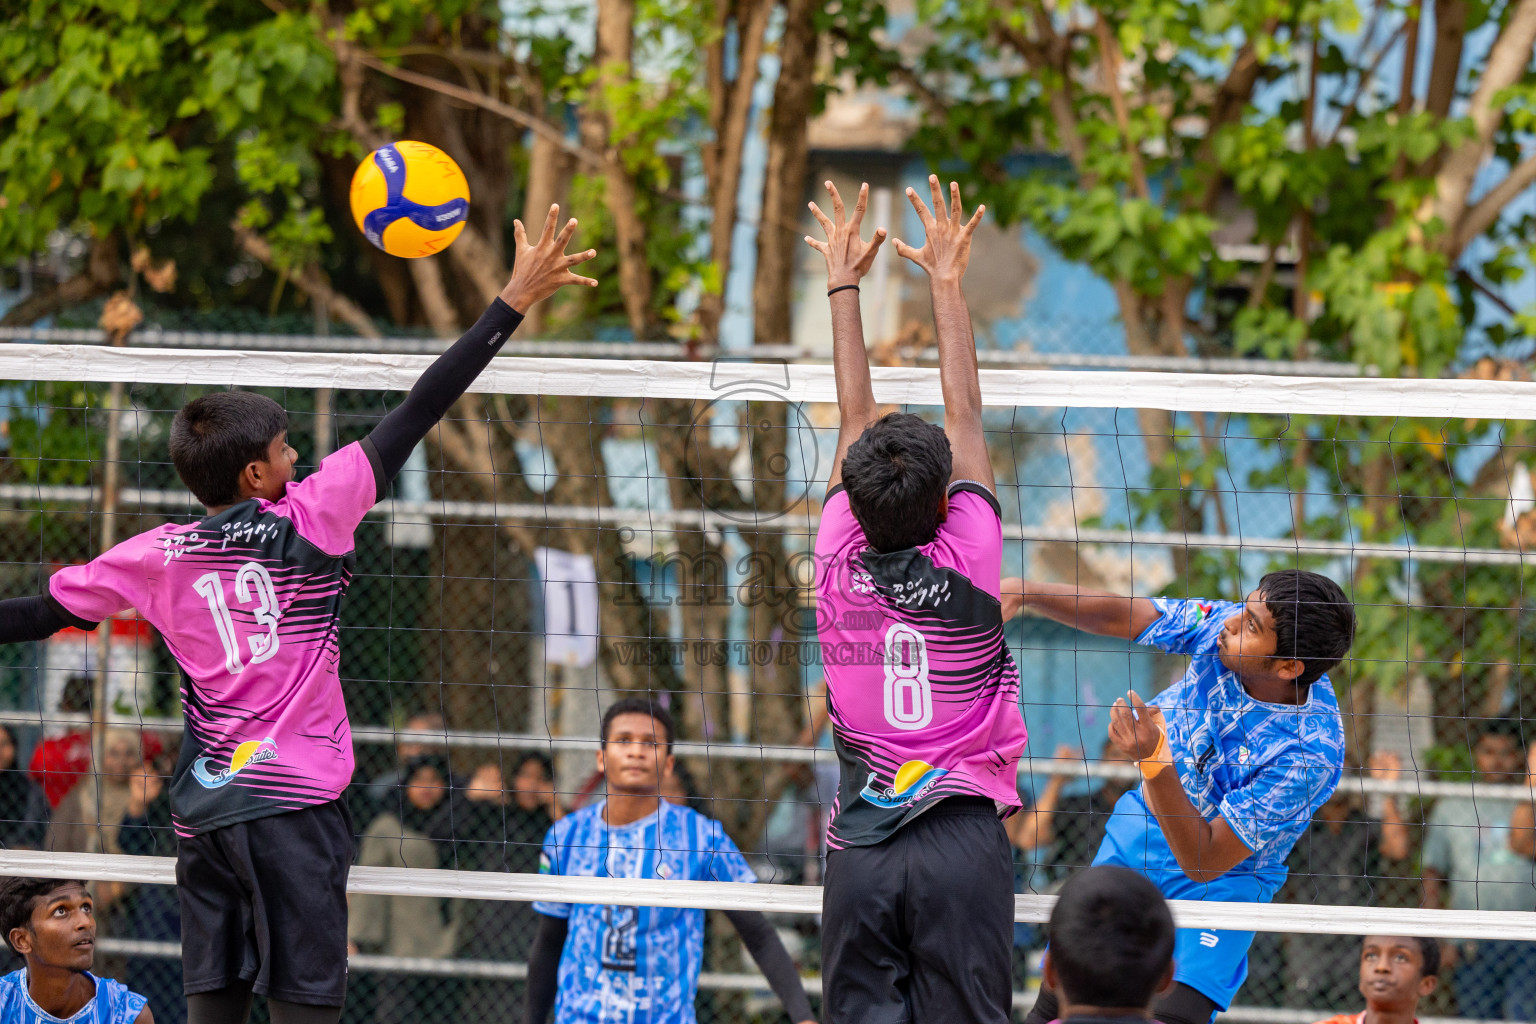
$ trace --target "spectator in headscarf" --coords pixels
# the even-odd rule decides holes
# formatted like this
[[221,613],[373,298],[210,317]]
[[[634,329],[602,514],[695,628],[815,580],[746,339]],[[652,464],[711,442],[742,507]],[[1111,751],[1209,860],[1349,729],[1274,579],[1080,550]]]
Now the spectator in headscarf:
[[[510,789],[505,785],[500,764],[492,760],[478,766],[472,775],[445,835],[451,835],[453,863],[448,866],[466,870],[537,873],[543,838],[559,813],[549,758],[531,752],[516,760]],[[457,902],[456,957],[520,962],[526,959],[538,918],[527,901],[467,900]],[[520,1012],[523,1004],[523,983],[497,980],[469,980],[464,985],[460,1019],[489,1020]]]
[[[402,773],[404,783],[395,793],[392,809],[386,809],[369,826],[360,842],[359,866],[434,869],[446,866],[450,844],[434,837],[445,835],[452,806],[449,796],[450,773],[445,758],[427,754],[407,762]],[[350,942],[356,951],[406,957],[446,958],[454,951],[455,929],[448,900],[431,897],[356,894],[351,897],[348,929]],[[384,973],[378,978],[376,1020],[380,1024],[406,1024],[435,1018],[442,1005],[436,991],[442,980],[436,978]]]
[[42,850],[50,821],[50,809],[43,791],[18,764],[18,752],[15,734],[9,725],[0,724],[0,845],[7,849]]

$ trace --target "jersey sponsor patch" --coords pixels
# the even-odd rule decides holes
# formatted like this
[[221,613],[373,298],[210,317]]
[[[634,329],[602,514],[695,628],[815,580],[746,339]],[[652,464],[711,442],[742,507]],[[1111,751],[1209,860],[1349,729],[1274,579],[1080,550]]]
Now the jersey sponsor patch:
[[271,736],[262,739],[242,742],[236,748],[227,765],[220,766],[210,757],[199,758],[193,763],[192,772],[199,784],[208,789],[217,789],[227,784],[248,767],[278,759],[278,748]]

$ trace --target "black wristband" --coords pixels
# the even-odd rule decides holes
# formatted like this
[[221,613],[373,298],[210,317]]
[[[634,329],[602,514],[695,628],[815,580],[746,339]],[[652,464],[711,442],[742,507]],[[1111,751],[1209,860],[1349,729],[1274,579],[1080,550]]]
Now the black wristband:
[[851,289],[856,291],[860,289],[858,284],[847,284],[830,289],[827,293],[828,297],[830,297],[839,292]]

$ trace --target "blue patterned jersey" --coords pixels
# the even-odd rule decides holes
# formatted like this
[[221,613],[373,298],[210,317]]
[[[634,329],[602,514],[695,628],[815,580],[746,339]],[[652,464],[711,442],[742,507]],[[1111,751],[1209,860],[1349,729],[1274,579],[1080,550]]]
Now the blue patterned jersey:
[[[1206,821],[1221,817],[1255,854],[1227,874],[1256,874],[1266,889],[1278,888],[1286,875],[1286,859],[1318,808],[1329,799],[1340,782],[1345,749],[1342,721],[1334,691],[1326,675],[1313,683],[1305,705],[1268,704],[1254,699],[1218,658],[1217,643],[1225,621],[1242,609],[1238,603],[1154,598],[1161,615],[1136,641],[1192,658],[1183,677],[1151,702],[1163,709],[1171,752],[1186,794]],[[1130,805],[1144,812],[1134,824],[1145,833],[1157,833],[1154,842],[1141,844],[1148,860],[1172,859],[1164,839],[1138,788]],[[1146,863],[1150,878],[1177,865]],[[1122,834],[1133,824],[1123,821],[1115,831]]]
[[96,984],[96,996],[71,1018],[56,1018],[40,1008],[28,994],[26,968],[0,977],[0,1024],[55,1024],[64,1020],[69,1024],[132,1024],[147,1005],[146,997],[133,992],[117,981],[88,975]]
[[[699,910],[537,902],[533,906],[539,913],[569,919],[569,929],[559,966],[556,1024],[695,1024],[694,1006],[704,942],[704,912]],[[568,815],[549,830],[540,859],[540,873],[574,876],[709,881],[756,882],[755,874],[719,822],[663,800],[657,812],[621,828],[607,826],[603,818],[605,801]]]

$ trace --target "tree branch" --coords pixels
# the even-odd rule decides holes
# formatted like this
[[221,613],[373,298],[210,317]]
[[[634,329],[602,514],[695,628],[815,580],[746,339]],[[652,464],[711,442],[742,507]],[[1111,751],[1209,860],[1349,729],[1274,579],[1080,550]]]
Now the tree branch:
[[121,271],[117,250],[118,236],[114,233],[93,240],[86,268],[83,272],[65,280],[54,287],[37,293],[11,307],[0,320],[0,326],[22,326],[29,325],[64,308],[91,300],[110,291],[120,283]]
[[[353,328],[360,336],[377,339],[383,336],[370,316],[349,298],[335,291],[318,265],[313,263],[289,277],[292,283],[315,301],[319,301],[333,318]],[[243,250],[269,268],[274,268],[272,250],[267,240],[236,221],[231,225],[235,240]]]
[[1508,174],[1469,209],[1465,213],[1460,222],[1454,226],[1451,239],[1452,253],[1459,255],[1474,240],[1497,222],[1505,207],[1536,181],[1536,156],[1531,156],[1512,168]]
[[1449,155],[1436,179],[1436,197],[1420,215],[1434,213],[1449,230],[1444,241],[1450,256],[1459,255],[1459,250],[1449,250],[1451,241],[1461,235],[1459,225],[1465,214],[1471,188],[1477,172],[1491,150],[1493,136],[1505,116],[1502,107],[1493,102],[1496,95],[1520,79],[1530,61],[1536,37],[1536,0],[1517,0],[1503,31],[1489,50],[1481,80],[1469,103],[1468,113],[1477,135]]

